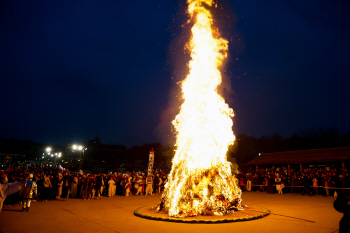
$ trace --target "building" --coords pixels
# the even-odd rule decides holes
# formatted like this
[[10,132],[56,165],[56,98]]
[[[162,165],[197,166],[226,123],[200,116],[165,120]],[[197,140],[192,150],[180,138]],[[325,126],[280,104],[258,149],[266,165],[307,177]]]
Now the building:
[[117,161],[125,155],[126,151],[126,147],[127,146],[123,145],[105,144],[101,142],[99,137],[97,137],[93,140],[88,141],[88,145],[86,153],[86,158],[96,160]]
[[332,165],[344,168],[349,168],[350,147],[339,147],[337,148],[311,149],[312,150],[301,150],[281,152],[269,153],[264,153],[250,161],[246,165],[252,168],[253,166],[257,171],[260,168],[277,168],[286,167],[293,170],[297,171],[301,171],[305,168],[314,167],[327,167]]
[[21,162],[25,160],[32,152],[32,142],[29,140],[17,140],[10,138],[12,139],[0,139],[0,158],[1,162],[14,162],[19,161]]

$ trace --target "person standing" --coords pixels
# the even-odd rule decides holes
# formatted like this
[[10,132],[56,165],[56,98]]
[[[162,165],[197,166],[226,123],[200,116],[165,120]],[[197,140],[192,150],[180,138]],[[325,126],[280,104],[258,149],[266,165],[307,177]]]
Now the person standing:
[[247,177],[247,191],[251,192],[249,191],[251,191],[252,183],[252,179],[250,173]]
[[58,176],[57,189],[57,194],[56,199],[62,199],[60,198],[62,194],[62,190],[63,182],[62,176],[61,172]]
[[107,175],[103,173],[101,177],[102,177],[102,182],[103,184],[101,190],[102,196],[107,196],[108,189],[107,185],[108,187],[108,181],[106,176]]
[[301,195],[304,195],[305,191],[307,191],[308,195],[311,195],[309,189],[309,179],[307,175],[303,173],[302,174],[302,178],[301,182],[302,182],[303,189],[301,193]]
[[43,180],[40,173],[36,173],[38,174],[34,175],[34,181],[36,182],[37,186],[37,196],[33,201],[34,204],[37,200],[42,200],[43,194]]
[[88,177],[88,191],[87,189],[88,193],[88,199],[92,199],[94,196],[94,190],[95,182],[94,178],[90,175]]
[[272,177],[270,176],[272,175],[268,175],[267,184],[267,193],[272,194],[274,193],[273,185],[273,181],[274,181]]
[[96,177],[96,181],[95,188],[97,193],[97,197],[95,198],[100,199],[102,198],[103,179],[102,176],[99,174],[98,173]]
[[28,178],[30,179],[24,184],[23,190],[22,188],[23,205],[22,210],[25,211],[29,211],[30,205],[32,200],[36,195],[37,197],[37,185],[35,181],[33,181],[33,174],[29,174]]
[[137,195],[141,193],[142,191],[142,178],[137,175],[135,181],[135,187],[134,185],[135,189],[135,193],[136,191],[135,195]]
[[142,194],[145,194],[146,182],[146,177],[143,173],[142,178]]
[[108,197],[110,197],[114,196],[115,193],[113,192],[114,190],[113,185],[114,187],[115,181],[113,180],[113,176],[112,178],[111,176],[108,182],[108,188],[109,186],[108,191]]
[[263,183],[264,187],[263,185],[263,190],[264,192],[267,191],[268,181],[268,176],[265,175],[263,178],[264,179]]
[[82,193],[81,191],[83,199],[83,200],[87,199],[88,195],[88,177],[85,176],[87,175],[84,175],[82,181],[83,182],[82,187]]
[[118,178],[118,174],[115,172],[112,177],[114,181],[113,186],[113,195],[111,196],[115,196],[117,193],[117,188]]
[[119,173],[118,174],[115,181],[116,190],[116,194],[120,195],[124,195],[124,185],[123,187],[124,182],[124,178],[123,174]]
[[130,195],[131,188],[132,184],[132,177],[130,176],[127,180],[125,186],[125,195],[126,197]]
[[239,180],[240,187],[243,193],[244,190],[245,191],[244,179],[242,176]]
[[277,173],[275,178],[276,188],[277,192],[278,190],[278,194],[283,194],[282,191],[281,183],[282,184],[281,178],[279,174],[280,173]]
[[158,193],[159,181],[159,179],[158,174],[156,174],[153,179],[153,193],[156,194]]
[[83,198],[83,187],[85,175],[80,175],[76,178],[78,178],[78,185],[77,189],[78,188],[77,192],[77,196],[81,198]]
[[51,178],[47,175],[49,174],[45,174],[43,178],[43,190],[42,201],[46,202],[49,198],[50,188],[52,187],[50,179]]
[[77,194],[78,178],[74,175],[72,175],[72,179],[71,186],[70,191],[71,189],[71,197],[74,198],[75,198],[75,197]]
[[57,197],[58,183],[58,174],[55,175],[55,176],[52,174],[48,174],[48,176],[50,180],[52,186],[49,190],[49,196],[48,200],[53,200]]
[[146,195],[148,194],[153,195],[153,190],[152,186],[153,184],[153,180],[151,175],[148,175],[147,179],[146,180],[146,186],[147,184],[146,188],[146,192],[145,196]]
[[297,188],[293,186],[297,186],[297,178],[295,172],[292,176],[291,181],[291,187],[292,185],[291,189],[291,193],[295,193],[297,189]]
[[165,188],[165,184],[167,183],[167,177],[165,174],[162,179],[161,191],[162,190],[166,189]]
[[329,192],[330,180],[328,177],[325,177],[324,181],[325,193],[326,196],[329,196]]
[[123,175],[121,179],[120,185],[122,188],[122,195],[125,195],[125,189],[126,191],[125,186],[126,183],[127,177]]
[[314,195],[318,195],[318,180],[316,176],[316,174],[313,178],[312,182],[313,182]]
[[62,200],[66,201],[69,197],[71,184],[72,182],[72,178],[69,173],[70,172],[66,172],[64,177],[63,178],[63,184],[62,189],[63,197],[64,199]]
[[[286,184],[288,184],[288,177],[287,176],[289,175],[286,174],[284,174],[280,176],[281,178],[281,191],[284,189]],[[288,190],[286,187],[285,192]]]
[[161,193],[161,189],[162,181],[161,176],[159,176],[158,190],[159,195]]

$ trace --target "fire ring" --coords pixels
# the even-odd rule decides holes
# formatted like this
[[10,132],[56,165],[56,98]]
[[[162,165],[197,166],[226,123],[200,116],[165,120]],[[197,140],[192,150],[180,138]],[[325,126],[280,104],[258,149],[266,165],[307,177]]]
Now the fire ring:
[[158,213],[152,208],[157,205],[149,205],[147,206],[141,207],[135,210],[134,215],[144,218],[152,220],[163,221],[175,222],[186,223],[203,223],[207,224],[218,223],[225,223],[245,221],[253,220],[257,219],[262,218],[270,214],[269,210],[263,207],[256,206],[250,205],[244,207],[244,210],[234,212],[234,214],[221,216],[202,216],[192,217],[180,218],[170,217],[164,213]]

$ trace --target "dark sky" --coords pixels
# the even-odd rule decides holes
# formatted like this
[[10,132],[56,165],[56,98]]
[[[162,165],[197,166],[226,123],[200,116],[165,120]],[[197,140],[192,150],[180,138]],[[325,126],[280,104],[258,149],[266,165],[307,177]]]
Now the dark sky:
[[[170,121],[176,116],[178,83],[186,71],[187,55],[183,48],[189,35],[184,1],[175,0],[129,1],[31,1],[0,1],[0,65],[1,125],[0,138],[30,139],[39,142],[65,145],[68,141],[81,142],[100,136],[102,143],[132,145],[155,142],[167,143],[171,137]],[[350,46],[350,1],[304,1],[218,0],[218,6],[215,10],[216,23],[223,37],[229,40],[229,55],[224,74],[224,86],[226,100],[235,111],[234,131],[258,137],[275,133],[287,137],[300,130],[316,127],[338,127],[343,134],[350,130],[349,90]]]

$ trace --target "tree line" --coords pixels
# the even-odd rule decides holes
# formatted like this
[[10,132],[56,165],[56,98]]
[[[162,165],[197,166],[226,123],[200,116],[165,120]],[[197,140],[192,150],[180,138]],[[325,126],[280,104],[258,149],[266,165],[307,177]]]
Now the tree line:
[[[345,134],[341,134],[339,129],[331,127],[329,128],[313,128],[296,132],[292,136],[283,138],[280,134],[275,133],[271,136],[263,136],[259,138],[244,134],[244,133],[236,135],[236,139],[233,145],[229,146],[227,154],[228,160],[239,164],[243,164],[253,159],[259,155],[259,153],[271,153],[275,152],[299,150],[316,149],[340,147],[350,146],[350,130]],[[174,155],[174,151],[176,148],[172,146],[164,146],[160,143],[153,143],[149,144],[145,144],[141,146],[133,146],[126,151],[126,157],[129,159],[139,159],[144,160],[149,151],[153,149],[155,152],[155,161],[171,161]]]

